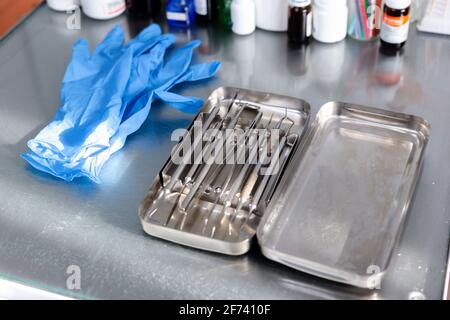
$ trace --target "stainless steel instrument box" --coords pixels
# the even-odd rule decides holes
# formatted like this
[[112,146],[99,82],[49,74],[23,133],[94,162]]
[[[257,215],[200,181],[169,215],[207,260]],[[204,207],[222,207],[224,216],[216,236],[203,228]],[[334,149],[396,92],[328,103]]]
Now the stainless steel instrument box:
[[[140,220],[145,231],[150,235],[197,248],[232,255],[240,255],[247,252],[255,235],[263,253],[268,258],[302,271],[325,278],[365,288],[375,287],[387,269],[391,254],[400,234],[419,174],[430,131],[429,123],[419,117],[338,102],[330,102],[321,107],[313,123],[309,127],[310,107],[307,102],[295,98],[222,86],[214,91],[150,188],[139,209]],[[241,133],[228,136],[224,132],[236,132]],[[201,135],[193,134],[200,129]]]

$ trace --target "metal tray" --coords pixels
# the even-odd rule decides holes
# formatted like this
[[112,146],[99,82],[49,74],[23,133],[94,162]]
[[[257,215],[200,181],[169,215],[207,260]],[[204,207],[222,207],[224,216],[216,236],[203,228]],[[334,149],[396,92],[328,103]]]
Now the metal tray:
[[[215,90],[208,99],[197,117],[155,180],[139,209],[139,215],[143,228],[148,234],[185,245],[231,255],[245,254],[249,249],[259,221],[271,199],[281,177],[307,126],[310,113],[310,105],[304,101],[289,97],[241,89],[224,87]],[[237,149],[240,144],[244,146],[242,154],[246,160],[234,164],[227,161],[223,164],[202,162],[194,152],[200,145],[205,153],[218,147],[219,151]],[[258,154],[258,161],[250,161],[255,159],[250,151],[259,150],[258,145],[252,145],[250,138],[256,130],[259,136],[266,136],[270,131],[270,137],[275,137],[275,132],[279,132],[279,140],[267,142],[269,157],[274,158],[275,151],[280,150],[276,170],[272,170],[271,164]],[[245,133],[240,138],[219,140],[217,137],[226,129],[238,129]],[[218,130],[212,134],[194,135],[195,131],[208,128]],[[262,169],[271,174],[261,175]]]
[[421,118],[377,109],[335,102],[331,102],[322,106],[287,169],[273,199],[260,223],[257,232],[257,237],[264,256],[299,270],[325,278],[365,288],[373,288],[378,285],[389,263],[390,257],[400,233],[419,174],[430,130],[429,124]]

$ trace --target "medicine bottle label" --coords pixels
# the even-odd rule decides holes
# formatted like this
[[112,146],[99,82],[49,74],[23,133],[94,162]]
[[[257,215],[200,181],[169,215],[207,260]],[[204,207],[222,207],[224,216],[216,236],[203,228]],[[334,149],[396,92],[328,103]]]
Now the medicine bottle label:
[[125,11],[126,7],[125,1],[121,0],[116,0],[118,1],[111,1],[107,3],[107,8],[106,12],[107,16],[110,16],[115,15],[124,11]]
[[178,12],[169,12],[169,10],[166,14],[166,16],[168,20],[179,21],[187,21],[187,17],[186,13]]
[[407,40],[410,20],[410,16],[406,15],[398,17],[389,15],[385,12],[383,15],[382,26],[380,35],[381,39],[389,43],[395,44],[399,44],[404,42]]
[[195,0],[194,5],[195,3],[195,12],[200,15],[206,15],[208,14],[207,9],[207,0]]

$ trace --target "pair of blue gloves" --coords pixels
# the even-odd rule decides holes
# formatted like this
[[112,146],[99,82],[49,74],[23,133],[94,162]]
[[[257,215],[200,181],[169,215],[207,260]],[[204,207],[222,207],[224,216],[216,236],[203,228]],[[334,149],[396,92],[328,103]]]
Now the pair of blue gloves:
[[127,136],[139,129],[148,116],[152,102],[158,98],[175,108],[188,113],[196,113],[203,104],[203,100],[193,97],[185,97],[169,92],[174,85],[188,81],[195,81],[212,77],[220,67],[220,62],[191,65],[193,50],[200,45],[200,41],[192,41],[183,47],[169,50],[170,46],[176,41],[175,36],[170,34],[162,34],[159,25],[151,25],[145,29],[135,38],[124,44],[124,31],[119,26],[115,27],[96,48],[92,55],[89,52],[87,40],[78,40],[73,47],[73,54],[62,83],[61,94],[61,106],[52,122],[48,125],[33,139],[27,143],[31,151],[22,155],[33,167],[68,181],[84,176],[98,183],[101,169],[110,156],[124,146]]

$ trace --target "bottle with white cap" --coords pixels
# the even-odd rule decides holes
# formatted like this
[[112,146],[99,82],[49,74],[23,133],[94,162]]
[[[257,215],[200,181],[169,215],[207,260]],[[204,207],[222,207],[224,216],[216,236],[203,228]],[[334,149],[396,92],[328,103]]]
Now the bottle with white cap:
[[47,5],[52,9],[58,11],[70,11],[74,10],[80,6],[80,1],[78,0],[47,0]]
[[122,14],[126,9],[125,0],[81,0],[82,11],[89,17],[94,19],[105,20],[114,18]]
[[348,13],[347,0],[315,0],[313,7],[313,37],[318,41],[328,43],[338,42],[344,39],[347,33],[347,25]]
[[407,41],[410,21],[410,12],[411,0],[386,0],[383,9],[383,13],[380,37],[382,48],[391,51],[395,51],[401,49]]
[[237,34],[242,35],[247,35],[253,33],[255,29],[256,23],[255,3],[254,0],[233,0],[231,6],[232,31]]

